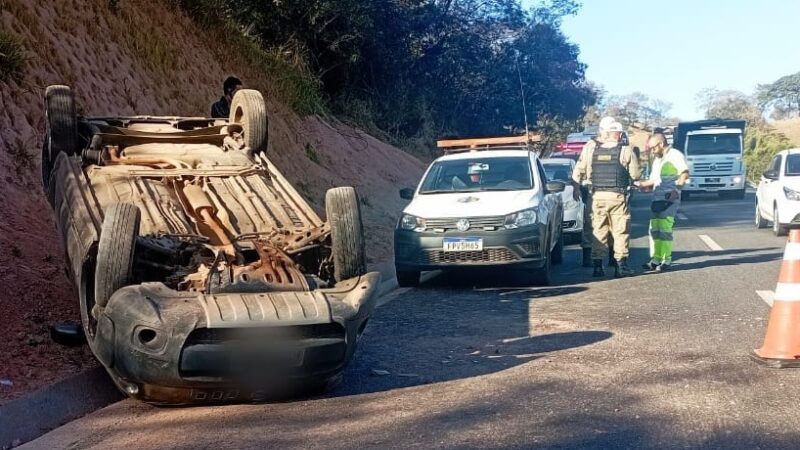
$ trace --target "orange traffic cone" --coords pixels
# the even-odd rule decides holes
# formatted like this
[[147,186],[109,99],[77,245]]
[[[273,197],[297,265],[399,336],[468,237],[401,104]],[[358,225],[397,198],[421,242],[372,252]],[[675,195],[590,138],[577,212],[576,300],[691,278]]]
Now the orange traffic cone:
[[760,349],[754,351],[751,356],[758,362],[773,368],[800,367],[800,229],[791,230],[786,247],[767,328],[764,344]]

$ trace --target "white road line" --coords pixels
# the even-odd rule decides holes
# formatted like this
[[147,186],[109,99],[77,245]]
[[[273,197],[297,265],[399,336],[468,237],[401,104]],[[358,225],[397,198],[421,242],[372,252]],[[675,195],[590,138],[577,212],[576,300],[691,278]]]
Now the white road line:
[[723,249],[720,245],[715,242],[710,236],[706,235],[698,235],[699,238],[713,251],[722,251]]
[[771,307],[772,307],[775,293],[773,291],[769,290],[760,290],[755,292],[766,303]]
[[688,218],[684,213],[680,213],[680,212],[676,214],[676,217],[680,220],[688,220]]

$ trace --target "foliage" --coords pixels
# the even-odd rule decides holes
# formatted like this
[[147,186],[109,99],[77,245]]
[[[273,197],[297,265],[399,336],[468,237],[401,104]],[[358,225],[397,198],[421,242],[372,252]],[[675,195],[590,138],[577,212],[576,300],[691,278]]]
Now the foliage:
[[748,127],[744,140],[744,159],[747,165],[748,174],[748,178],[752,180],[758,180],[767,167],[774,155],[781,151],[791,147],[789,139],[783,134],[775,131],[772,127],[765,125]]
[[696,98],[701,109],[704,110],[707,118],[719,118],[742,119],[746,120],[750,126],[759,126],[764,124],[761,110],[757,106],[753,97],[736,90],[719,90],[715,88],[705,89],[697,94]]
[[772,83],[759,85],[756,90],[756,99],[761,109],[774,109],[781,117],[793,117],[800,113],[800,72],[784,76]]
[[0,30],[0,81],[6,82],[11,81],[17,81],[22,77],[23,71],[23,65],[25,60],[23,52],[23,46],[19,38],[15,35],[5,30]]
[[630,94],[622,96],[613,96],[603,103],[604,115],[609,115],[626,124],[640,123],[646,127],[653,125],[662,125],[667,121],[669,112],[672,108],[672,104],[667,101],[650,97],[640,92],[634,92]]
[[543,117],[557,117],[574,121],[582,116],[585,108],[595,102],[595,90],[585,82],[584,66],[578,59],[578,48],[567,40],[560,28],[561,18],[576,12],[579,4],[573,0],[541,0],[526,12],[517,0],[299,0],[292,1],[234,0],[174,0],[198,21],[230,20],[271,54],[298,66],[305,66],[321,83],[321,89],[335,112],[380,130],[396,142],[429,139],[439,133],[474,135],[501,133],[505,130],[524,128],[522,91],[529,122],[534,125]]

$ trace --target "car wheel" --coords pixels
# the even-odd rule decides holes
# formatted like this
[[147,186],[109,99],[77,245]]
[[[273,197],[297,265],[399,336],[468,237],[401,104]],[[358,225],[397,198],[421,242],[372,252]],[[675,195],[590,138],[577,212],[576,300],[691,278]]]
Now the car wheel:
[[105,213],[98,244],[95,274],[94,299],[95,304],[100,307],[105,307],[113,294],[119,289],[132,283],[132,273],[136,240],[139,233],[140,217],[140,211],[135,205],[127,203],[117,203],[110,206]]
[[760,212],[760,206],[757,200],[756,199],[755,206],[755,222],[756,228],[761,229],[765,228],[769,225],[768,224],[767,220],[763,218]]
[[420,271],[405,271],[396,269],[396,276],[399,287],[414,287],[419,286],[420,282]]
[[775,205],[773,209],[773,233],[777,236],[785,236],[788,232],[786,227],[780,224],[777,205]]
[[557,265],[563,262],[564,238],[564,233],[560,231],[559,236],[556,244],[551,253],[551,258],[552,264]]
[[255,154],[265,151],[268,144],[268,120],[265,101],[262,95],[259,91],[250,89],[243,89],[236,92],[232,100],[230,111],[229,121],[235,123],[242,125],[245,144],[249,147],[251,152]]
[[73,156],[78,150],[78,143],[77,116],[73,93],[70,87],[62,85],[53,85],[46,88],[45,97],[46,132],[41,162],[43,185],[47,188],[53,163],[58,154],[62,152]]
[[355,189],[351,187],[339,187],[327,190],[325,202],[327,218],[331,228],[331,239],[334,268],[334,277],[337,282],[366,274],[366,263],[365,246],[361,214],[360,203]]

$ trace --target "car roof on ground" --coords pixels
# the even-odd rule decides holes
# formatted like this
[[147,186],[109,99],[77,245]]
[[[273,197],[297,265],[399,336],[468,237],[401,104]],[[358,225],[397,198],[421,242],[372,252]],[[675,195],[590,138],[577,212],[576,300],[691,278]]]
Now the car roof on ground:
[[508,150],[486,150],[461,152],[449,154],[439,157],[436,161],[464,160],[482,158],[480,159],[488,158],[511,157],[527,157],[531,153],[529,150],[519,149],[510,149]]

